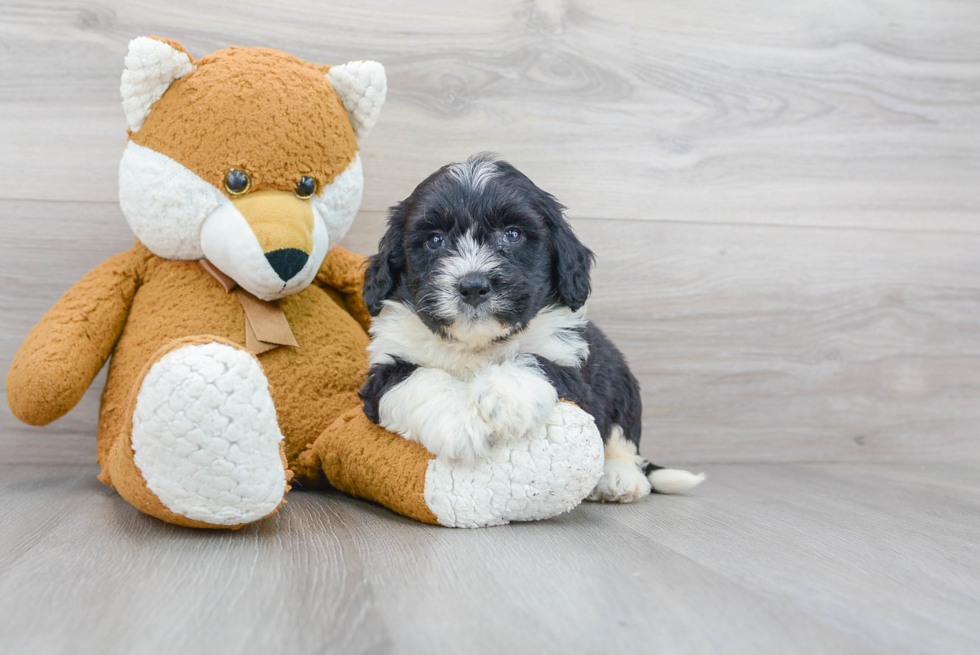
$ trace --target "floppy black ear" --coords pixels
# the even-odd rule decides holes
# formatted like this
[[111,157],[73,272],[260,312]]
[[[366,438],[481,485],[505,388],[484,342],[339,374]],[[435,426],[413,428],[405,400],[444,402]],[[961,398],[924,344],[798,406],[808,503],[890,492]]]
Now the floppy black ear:
[[584,305],[591,291],[591,271],[595,258],[594,253],[580,242],[563,216],[564,207],[552,196],[542,191],[537,204],[548,222],[552,235],[553,264],[552,279],[558,299],[575,312]]
[[379,252],[370,258],[366,272],[363,291],[363,299],[368,310],[372,316],[378,315],[383,307],[383,301],[393,296],[398,286],[404,265],[403,231],[408,212],[407,206],[403,202],[391,208],[386,232],[379,242]]

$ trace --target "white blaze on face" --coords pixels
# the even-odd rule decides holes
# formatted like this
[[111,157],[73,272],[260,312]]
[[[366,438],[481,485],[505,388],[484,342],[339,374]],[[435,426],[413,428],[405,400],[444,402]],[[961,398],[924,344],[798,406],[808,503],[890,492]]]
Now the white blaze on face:
[[495,300],[493,293],[484,304],[474,309],[462,302],[458,287],[460,280],[467,275],[474,274],[489,277],[500,264],[499,255],[489,245],[477,243],[472,231],[468,231],[457,243],[451,246],[451,254],[442,258],[438,263],[434,273],[434,288],[430,312],[436,317],[450,322],[447,329],[455,338],[474,346],[482,345],[509,334],[510,328],[494,318]]
[[221,191],[172,158],[130,141],[120,164],[120,204],[128,223],[139,240],[154,254],[165,259],[193,260],[206,258],[245,289],[262,299],[273,300],[300,291],[312,282],[329,248],[343,238],[353,221],[360,203],[363,187],[363,174],[360,159],[356,155],[346,170],[321,189],[310,201],[314,217],[313,239],[314,247],[305,266],[289,280],[283,281],[273,269],[244,216]]
[[482,191],[488,182],[492,180],[498,173],[497,166],[488,154],[479,154],[471,157],[465,162],[455,164],[449,168],[449,174],[461,184],[477,192]]

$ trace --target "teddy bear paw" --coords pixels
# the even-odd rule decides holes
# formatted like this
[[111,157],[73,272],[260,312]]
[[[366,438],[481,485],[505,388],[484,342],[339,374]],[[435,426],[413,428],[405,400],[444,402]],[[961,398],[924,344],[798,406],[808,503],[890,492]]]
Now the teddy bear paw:
[[533,429],[521,438],[494,443],[485,457],[471,463],[438,458],[431,459],[426,472],[425,501],[439,523],[445,526],[470,528],[549,518],[570,510],[579,504],[596,485],[603,472],[603,443],[592,417],[576,406],[562,402],[555,406],[542,427]]
[[150,369],[141,384],[136,403],[131,440],[134,460],[148,487],[170,511],[190,519],[216,525],[232,526],[253,522],[274,512],[283,500],[287,482],[280,446],[283,439],[266,378],[256,358],[244,351],[219,342],[184,346],[165,354]]

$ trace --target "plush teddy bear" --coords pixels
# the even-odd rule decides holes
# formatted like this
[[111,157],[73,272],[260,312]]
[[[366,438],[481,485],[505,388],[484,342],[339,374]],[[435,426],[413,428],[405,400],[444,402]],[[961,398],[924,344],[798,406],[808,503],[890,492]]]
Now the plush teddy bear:
[[134,247],[105,261],[72,287],[26,336],[7,377],[7,397],[13,413],[27,424],[44,425],[69,412],[111,355],[97,433],[100,479],[141,512],[184,526],[237,528],[276,513],[291,485],[332,486],[430,524],[470,527],[549,517],[574,507],[592,490],[602,473],[602,444],[591,418],[576,407],[559,402],[547,427],[518,441],[495,445],[487,459],[469,463],[437,460],[420,446],[373,425],[364,415],[357,393],[366,373],[369,316],[362,299],[363,259],[336,245],[349,229],[360,203],[363,179],[358,143],[373,127],[387,93],[383,66],[367,61],[321,67],[268,48],[231,48],[194,60],[178,42],[143,36],[131,41],[121,87],[130,134],[119,172],[121,208],[137,239]]

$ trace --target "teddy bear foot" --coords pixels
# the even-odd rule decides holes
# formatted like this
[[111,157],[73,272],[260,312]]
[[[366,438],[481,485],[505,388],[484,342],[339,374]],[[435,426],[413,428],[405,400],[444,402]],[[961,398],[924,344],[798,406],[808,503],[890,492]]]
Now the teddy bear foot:
[[183,342],[162,355],[146,372],[135,398],[130,440],[122,439],[114,447],[111,483],[134,507],[169,522],[197,527],[236,528],[268,516],[278,509],[288,488],[281,434],[266,377],[254,356],[234,345],[219,342],[191,343]]
[[601,476],[603,463],[602,440],[591,416],[573,404],[558,401],[543,428],[522,437],[495,444],[485,459],[472,463],[454,462],[438,458],[431,460],[427,471],[425,492],[426,502],[443,526],[473,528],[550,518],[573,509],[589,494]]
[[579,504],[597,484],[603,472],[603,445],[593,417],[570,403],[558,402],[544,426],[520,438],[501,441],[492,446],[487,456],[471,462],[437,458],[416,442],[407,440],[372,423],[359,408],[350,411],[327,428],[301,460],[320,461],[330,484],[346,493],[376,501],[395,511],[424,522],[451,527],[473,528],[549,518],[570,510]]

